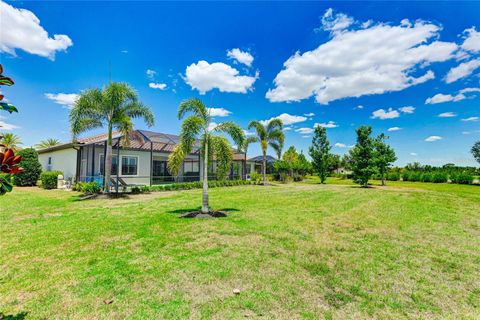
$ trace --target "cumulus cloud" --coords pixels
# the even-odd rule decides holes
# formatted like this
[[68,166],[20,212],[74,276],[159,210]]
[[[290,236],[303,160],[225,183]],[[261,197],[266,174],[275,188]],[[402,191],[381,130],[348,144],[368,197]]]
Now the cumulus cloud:
[[401,128],[399,127],[390,127],[392,128],[388,128],[387,131],[392,132],[401,130]]
[[443,112],[445,113],[441,113],[437,116],[439,117],[444,118],[456,117],[458,115],[453,112]]
[[78,94],[70,93],[55,93],[57,94],[51,93],[45,93],[46,98],[47,98],[58,104],[63,106],[64,108],[71,109],[73,106],[75,102],[79,97],[79,95]]
[[146,72],[147,77],[152,80],[153,80],[156,74],[156,71],[151,69],[147,69]]
[[472,117],[461,119],[462,121],[467,122],[471,122],[478,121],[479,119],[479,117],[473,116]]
[[347,147],[346,144],[340,143],[335,143],[334,146],[338,148],[346,148]]
[[[445,61],[451,58],[458,47],[455,43],[438,41],[441,26],[426,21],[416,21],[411,23],[407,20],[398,25],[391,25],[383,23],[372,24],[363,29],[351,28],[352,24],[336,22],[326,27],[332,31],[336,30],[329,41],[320,45],[316,49],[302,53],[298,52],[285,61],[283,70],[279,72],[274,80],[275,88],[268,90],[266,97],[273,102],[298,101],[314,96],[318,103],[327,104],[332,101],[344,98],[398,91],[434,78],[434,73],[426,68],[432,63]],[[326,15],[330,16],[328,9]]]
[[418,154],[413,152],[409,154],[412,156],[417,156]]
[[186,68],[185,82],[198,91],[202,95],[215,88],[222,92],[247,93],[247,91],[251,89],[253,84],[257,79],[259,75],[258,72],[253,76],[240,75],[238,70],[226,64],[220,62],[216,62],[211,64],[203,60],[201,60],[196,63],[193,63]]
[[432,97],[426,99],[425,103],[428,104],[435,104],[454,101],[452,102],[455,102],[460,101],[466,99],[466,96],[464,94],[460,93],[456,95],[447,94],[443,94],[439,93],[440,94],[437,94]]
[[309,134],[313,133],[314,129],[313,128],[303,127],[301,128],[299,128],[294,131],[301,133],[299,134]]
[[227,57],[235,60],[238,62],[250,67],[254,59],[254,58],[249,52],[243,51],[242,51],[238,48],[233,48],[235,49],[228,50],[227,53]]
[[164,83],[157,83],[151,82],[150,84],[149,82],[149,87],[153,89],[165,90],[167,87],[168,86]]
[[28,10],[16,8],[0,0],[1,23],[0,52],[4,52],[16,56],[15,50],[20,49],[26,52],[48,58],[54,60],[57,51],[64,51],[73,44],[72,40],[66,35],[56,34],[49,38],[48,32],[40,25],[40,21],[34,13]]
[[464,62],[455,67],[451,68],[447,74],[445,78],[445,82],[447,83],[451,83],[468,76],[472,74],[476,69],[480,68],[480,59],[476,59],[465,62]]
[[[355,22],[354,19],[342,13],[334,13],[333,8],[328,8],[322,17],[321,21],[322,27],[320,28],[333,34],[339,33],[343,30],[347,29],[349,27]],[[320,29],[315,29],[319,31]]]
[[315,123],[314,127],[321,126],[319,127],[330,128],[335,128],[339,126],[338,124],[337,124],[333,121],[329,121],[326,123]]
[[307,113],[303,115],[307,117],[311,117],[315,116],[315,113],[311,112],[312,113]]
[[265,125],[270,121],[277,118],[281,120],[284,125],[290,125],[296,123],[303,122],[307,120],[307,118],[303,116],[292,115],[285,113],[282,114],[278,116],[274,117],[273,117],[267,120],[264,120],[260,121],[261,123]]
[[400,113],[398,111],[391,108],[390,107],[387,111],[383,109],[380,109],[373,112],[371,118],[374,119],[381,119],[381,120],[398,118],[400,115]]
[[466,29],[464,32],[464,39],[465,39],[461,47],[463,50],[473,52],[473,53],[480,52],[480,32],[476,31],[476,27],[471,27],[473,28]]
[[443,139],[441,136],[437,136],[433,135],[435,136],[430,136],[425,139],[426,142],[433,142],[438,141]]
[[414,113],[415,107],[411,106],[406,106],[399,108],[400,111],[404,113],[410,114]]
[[208,108],[208,111],[211,117],[224,117],[229,116],[232,112],[226,109],[222,108]]

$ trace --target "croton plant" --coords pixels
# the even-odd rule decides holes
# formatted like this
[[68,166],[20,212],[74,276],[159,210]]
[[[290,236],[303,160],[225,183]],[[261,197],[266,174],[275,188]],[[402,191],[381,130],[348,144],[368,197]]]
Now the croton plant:
[[[22,159],[21,156],[15,155],[13,150],[4,148],[6,147],[0,144],[0,150],[4,150],[0,154],[0,196],[6,193],[11,191],[13,187],[10,181],[10,175],[19,173],[23,170],[18,165]],[[4,96],[0,93],[0,109],[9,112],[9,113],[18,112],[15,106],[11,104],[4,101]],[[3,68],[0,63],[0,85],[12,86],[15,82],[10,78],[3,75]],[[0,140],[3,138],[0,136]]]

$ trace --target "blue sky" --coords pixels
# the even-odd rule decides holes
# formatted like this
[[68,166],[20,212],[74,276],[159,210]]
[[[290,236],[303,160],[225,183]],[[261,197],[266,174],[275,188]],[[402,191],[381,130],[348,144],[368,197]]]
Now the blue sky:
[[[362,124],[372,125],[376,134],[386,132],[397,153],[399,166],[414,161],[436,165],[452,162],[461,165],[476,165],[468,150],[480,137],[480,2],[366,2],[292,3],[218,2],[214,3],[110,2],[50,2],[9,1],[0,3],[1,15],[0,59],[6,74],[14,78],[16,86],[1,89],[8,99],[20,109],[20,114],[1,113],[0,126],[21,136],[26,145],[32,145],[45,138],[53,137],[69,141],[68,105],[80,91],[108,83],[110,62],[113,81],[126,81],[136,89],[141,100],[152,108],[156,116],[155,131],[178,133],[177,107],[182,99],[199,96],[219,114],[214,121],[234,120],[245,128],[251,119],[263,120],[280,116],[287,123],[286,144],[308,153],[312,128],[316,125],[325,125],[335,153],[344,154],[355,141],[355,128]],[[259,148],[252,146],[249,155],[258,155]],[[143,123],[137,122],[137,128],[146,128]]]

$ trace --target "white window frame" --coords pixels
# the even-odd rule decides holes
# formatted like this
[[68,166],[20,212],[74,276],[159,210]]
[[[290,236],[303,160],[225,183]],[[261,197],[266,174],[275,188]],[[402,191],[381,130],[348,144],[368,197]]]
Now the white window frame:
[[[139,175],[140,168],[139,163],[139,156],[137,155],[121,155],[121,161],[119,164],[119,170],[120,177],[138,177]],[[125,175],[122,173],[123,165],[123,158],[136,158],[137,160],[137,171],[135,175]]]
[[[98,171],[100,175],[101,173],[100,169],[101,167],[101,158],[105,156],[103,153],[101,154],[99,154]],[[118,160],[117,158],[117,170],[120,170],[120,165],[118,164]],[[117,155],[116,154],[112,154],[112,160],[114,156],[118,158]],[[117,171],[117,174],[113,174],[115,177],[118,173]],[[105,167],[105,164],[104,165]]]

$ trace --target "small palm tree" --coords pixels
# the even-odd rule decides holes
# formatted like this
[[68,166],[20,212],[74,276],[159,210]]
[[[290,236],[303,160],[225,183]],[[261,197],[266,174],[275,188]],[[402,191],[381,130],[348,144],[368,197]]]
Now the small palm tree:
[[112,160],[112,133],[114,128],[122,134],[124,146],[128,144],[129,135],[134,129],[132,119],[137,118],[143,118],[149,127],[154,126],[154,116],[150,108],[144,105],[140,102],[134,89],[129,85],[125,83],[112,82],[101,90],[99,89],[91,89],[82,93],[75,103],[70,113],[70,123],[74,141],[80,133],[96,128],[107,127],[107,144],[105,161],[104,180],[104,191],[108,193],[110,191],[109,184],[111,172]]
[[44,149],[56,146],[61,144],[61,142],[57,139],[51,138],[47,138],[47,139],[40,141],[41,142],[37,144],[34,146],[38,149]]
[[281,120],[277,118],[271,120],[265,125],[258,121],[254,120],[249,123],[248,129],[255,128],[256,133],[255,142],[260,143],[263,158],[262,165],[263,184],[266,185],[266,163],[267,149],[269,145],[273,148],[277,155],[281,155],[282,148],[284,143],[285,137],[283,130],[283,124]]
[[168,169],[173,175],[177,175],[186,156],[192,152],[195,145],[199,142],[203,172],[203,184],[202,207],[201,212],[205,214],[210,212],[209,207],[208,182],[208,164],[214,157],[217,162],[217,177],[220,179],[224,178],[228,172],[233,157],[232,148],[228,140],[223,136],[215,135],[215,133],[223,132],[229,135],[238,146],[243,146],[245,137],[243,131],[238,125],[232,122],[225,122],[220,124],[213,128],[210,115],[207,108],[200,99],[192,98],[184,101],[180,104],[178,112],[178,117],[181,121],[189,112],[191,114],[182,122],[180,137],[180,142],[169,156],[168,165]]
[[15,152],[19,150],[21,145],[23,144],[20,137],[19,136],[12,133],[0,133],[0,144],[5,150],[7,149],[11,149]]

